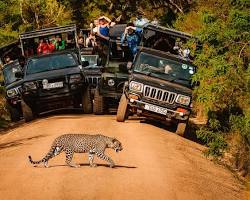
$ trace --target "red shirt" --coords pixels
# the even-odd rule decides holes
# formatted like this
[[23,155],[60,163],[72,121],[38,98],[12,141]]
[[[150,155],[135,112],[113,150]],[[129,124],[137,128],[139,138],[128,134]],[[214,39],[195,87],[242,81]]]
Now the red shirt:
[[[52,45],[44,42],[42,43],[40,43],[37,49],[37,54],[45,54],[50,53],[54,50],[54,46],[52,43]],[[53,45],[53,47],[51,46]]]

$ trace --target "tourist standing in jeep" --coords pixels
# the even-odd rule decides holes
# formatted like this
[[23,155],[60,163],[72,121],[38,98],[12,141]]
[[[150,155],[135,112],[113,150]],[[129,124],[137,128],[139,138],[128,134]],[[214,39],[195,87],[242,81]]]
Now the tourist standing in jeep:
[[128,23],[127,27],[125,29],[124,33],[122,35],[121,39],[121,43],[122,45],[126,44],[129,48],[131,56],[130,55],[129,61],[132,61],[134,56],[136,55],[138,49],[137,48],[140,42],[140,35],[143,29],[135,27],[133,23]]
[[108,48],[108,54],[106,55],[105,64],[102,75],[94,94],[93,110],[95,114],[102,114],[106,112],[116,112],[119,100],[123,90],[123,85],[128,79],[128,74],[127,65],[130,55],[130,51],[128,46],[126,43],[122,45],[121,41],[121,37],[124,31],[127,26],[126,24],[117,24],[110,28],[109,33]]

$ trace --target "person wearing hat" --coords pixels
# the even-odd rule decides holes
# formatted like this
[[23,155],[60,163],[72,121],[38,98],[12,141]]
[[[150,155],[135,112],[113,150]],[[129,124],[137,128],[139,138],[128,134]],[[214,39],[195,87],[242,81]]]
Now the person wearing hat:
[[109,38],[109,24],[111,21],[110,19],[104,16],[103,16],[98,19],[99,21],[99,26],[97,31],[97,35],[101,37],[103,39],[108,40]]
[[140,34],[142,31],[142,29],[135,27],[133,23],[128,23],[126,28],[125,29],[124,33],[122,35],[121,39],[121,43],[124,44],[125,42],[126,41],[132,55],[133,58],[137,52],[137,46],[139,45],[140,39]]

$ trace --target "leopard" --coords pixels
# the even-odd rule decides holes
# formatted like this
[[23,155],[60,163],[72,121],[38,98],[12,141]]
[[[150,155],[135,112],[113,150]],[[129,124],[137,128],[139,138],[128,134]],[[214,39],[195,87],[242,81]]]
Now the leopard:
[[58,155],[64,151],[66,155],[66,164],[70,167],[80,167],[80,165],[75,164],[72,160],[74,153],[88,153],[88,158],[90,167],[95,167],[98,165],[94,161],[94,157],[95,155],[99,158],[108,162],[110,167],[113,168],[115,165],[114,161],[108,156],[105,153],[106,148],[110,148],[117,152],[124,150],[121,143],[118,139],[100,134],[93,135],[89,134],[65,134],[56,138],[53,142],[48,152],[41,160],[37,161],[33,161],[30,155],[28,157],[31,164],[36,165],[43,163],[45,168],[49,168],[48,162],[50,159]]

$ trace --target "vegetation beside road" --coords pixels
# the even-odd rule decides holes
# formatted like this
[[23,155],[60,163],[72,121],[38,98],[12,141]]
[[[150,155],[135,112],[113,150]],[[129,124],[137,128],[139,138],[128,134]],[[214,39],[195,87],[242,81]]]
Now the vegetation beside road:
[[[223,158],[229,161],[232,166],[240,171],[242,175],[248,174],[250,163],[250,68],[249,64],[250,48],[249,42],[250,38],[249,32],[250,28],[249,2],[242,0],[224,0],[220,1],[212,0],[200,0],[191,8],[189,13],[180,16],[176,23],[176,27],[181,30],[191,32],[199,38],[203,46],[202,50],[197,52],[195,63],[199,68],[198,73],[194,76],[194,81],[200,81],[200,85],[195,91],[195,103],[202,106],[206,112],[204,113],[208,118],[208,123],[197,131],[197,136],[205,142],[209,148],[206,154],[214,156],[223,156],[225,152],[229,152],[231,156]],[[190,42],[190,47],[193,48],[193,53],[197,45],[195,42]]]

